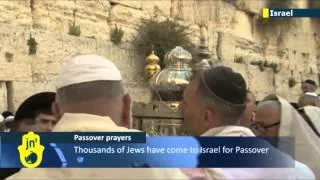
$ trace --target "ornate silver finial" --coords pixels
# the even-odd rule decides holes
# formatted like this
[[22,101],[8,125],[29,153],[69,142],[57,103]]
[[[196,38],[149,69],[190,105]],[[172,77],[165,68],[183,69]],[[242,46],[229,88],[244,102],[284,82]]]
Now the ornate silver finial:
[[200,71],[204,70],[211,67],[211,62],[210,57],[211,59],[211,54],[206,43],[205,37],[202,37],[200,40],[200,44],[198,48],[198,52],[197,57],[194,61],[192,67],[192,69],[194,73]]
[[191,63],[192,59],[192,57],[191,53],[186,50],[180,46],[176,46],[176,47],[167,53],[165,57],[164,62],[166,67],[187,66]]
[[179,46],[177,46],[166,54],[164,62],[165,62],[165,68],[158,73],[152,80],[152,87],[156,94],[160,96],[161,100],[168,101],[181,101],[184,88],[188,85],[192,74],[190,64],[192,60],[192,55],[186,50]]

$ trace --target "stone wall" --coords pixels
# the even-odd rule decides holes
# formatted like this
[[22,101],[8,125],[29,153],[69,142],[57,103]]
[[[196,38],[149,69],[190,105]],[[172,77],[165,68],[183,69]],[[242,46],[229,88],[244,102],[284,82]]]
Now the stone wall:
[[[192,41],[198,45],[200,36],[200,29],[205,31],[214,64],[227,65],[242,73],[246,79],[251,90],[255,93],[259,99],[270,93],[277,93],[292,101],[296,101],[300,91],[299,83],[302,79],[309,78],[319,81],[317,75],[318,71],[317,62],[320,58],[319,50],[320,46],[319,21],[309,18],[264,22],[260,18],[261,8],[267,6],[267,0],[248,1],[244,0],[148,0],[58,0],[54,1],[40,0],[0,0],[0,7],[0,95],[1,111],[8,107],[7,93],[11,93],[13,104],[10,110],[15,110],[22,100],[36,92],[55,89],[55,78],[60,70],[65,58],[75,53],[95,53],[105,56],[114,62],[122,72],[123,78],[134,101],[149,102],[151,95],[148,85],[143,75],[144,57],[138,54],[131,43],[137,34],[137,30],[142,18],[155,18],[161,20],[168,18],[177,19],[182,23],[190,27]],[[280,72],[275,73],[268,67],[262,73],[257,66],[251,65],[251,61],[265,61],[277,63],[281,68]],[[110,31],[116,25],[122,28],[125,33],[121,45],[114,45],[110,40]],[[31,33],[38,43],[36,55],[28,55],[28,48],[27,43]],[[81,36],[77,37],[68,34],[69,28],[71,24],[79,25],[81,29]],[[305,7],[310,6],[307,0],[294,0],[291,7]],[[288,88],[288,77],[294,77],[298,83],[294,88]],[[11,92],[6,89],[5,82],[13,82]]]

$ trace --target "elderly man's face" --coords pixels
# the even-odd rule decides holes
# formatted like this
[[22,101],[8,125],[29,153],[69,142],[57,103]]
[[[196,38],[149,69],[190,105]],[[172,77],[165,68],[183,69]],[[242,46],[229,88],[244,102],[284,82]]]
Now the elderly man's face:
[[198,136],[196,135],[201,135],[203,128],[201,124],[201,123],[203,119],[203,111],[201,105],[201,103],[196,93],[197,93],[197,84],[198,86],[197,80],[193,80],[193,82],[192,80],[186,89],[185,89],[182,102],[180,103],[180,107],[182,108],[184,120],[184,132],[188,135],[193,135]]
[[241,126],[250,127],[250,125],[254,122],[255,118],[255,114],[256,106],[254,98],[252,94],[251,93],[247,93],[246,103],[246,107],[245,111],[243,115],[243,118],[241,119],[240,124]]
[[263,104],[266,102],[261,102],[258,106],[256,112],[255,121],[250,127],[256,136],[276,137],[278,136],[278,135],[280,124],[280,118],[281,113],[279,108],[278,110],[277,107],[272,107],[272,105],[267,105]]
[[315,90],[313,86],[311,84],[307,83],[302,83],[301,88],[301,89],[303,93],[310,92],[314,92]]

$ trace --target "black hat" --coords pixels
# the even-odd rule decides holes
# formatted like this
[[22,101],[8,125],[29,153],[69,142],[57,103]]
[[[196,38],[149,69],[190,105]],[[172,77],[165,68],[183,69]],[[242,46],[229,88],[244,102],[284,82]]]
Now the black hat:
[[14,114],[12,112],[8,111],[4,111],[3,113],[2,111],[2,115],[5,119],[6,118],[10,116],[14,116]]
[[314,86],[316,86],[316,85],[315,81],[308,79],[303,82],[310,84]]
[[52,92],[43,92],[33,95],[25,100],[19,107],[15,115],[14,120],[15,122],[20,121],[23,119],[29,118],[33,118],[35,111],[46,108],[51,108],[52,103],[54,102],[56,93]]

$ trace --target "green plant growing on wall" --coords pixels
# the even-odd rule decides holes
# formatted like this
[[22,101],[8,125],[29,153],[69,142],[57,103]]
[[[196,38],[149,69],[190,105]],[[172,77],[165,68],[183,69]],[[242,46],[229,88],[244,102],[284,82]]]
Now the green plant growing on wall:
[[313,74],[313,70],[310,66],[310,74],[313,75],[314,73]]
[[258,65],[258,61],[253,61],[249,63],[252,65]]
[[80,36],[81,35],[81,31],[80,26],[76,26],[74,23],[73,25],[69,27],[69,35]]
[[264,65],[265,67],[270,68],[272,69],[274,73],[278,73],[280,70],[280,66],[279,68],[278,64],[273,62],[269,63],[266,61]]
[[244,60],[243,57],[239,57],[235,58],[235,63],[244,64]]
[[29,47],[29,55],[33,55],[36,54],[37,50],[37,47],[38,43],[37,43],[35,38],[30,34],[30,36],[27,42],[27,44]]
[[276,63],[269,63],[268,61],[264,60],[265,61],[262,60],[258,61],[253,61],[249,63],[252,65],[258,66],[261,72],[262,72],[266,69],[264,68],[270,68],[272,69],[274,73],[276,73],[280,72],[280,66]]
[[265,69],[264,64],[264,62],[263,61],[259,61],[258,60],[257,65],[259,68],[262,73]]
[[111,41],[115,44],[117,45],[121,43],[122,38],[124,34],[124,32],[120,27],[119,29],[116,25],[115,28],[112,29],[111,34]]
[[292,77],[290,77],[288,83],[289,88],[293,88],[296,84],[297,83],[295,79]]
[[135,41],[136,48],[139,52],[145,56],[151,53],[151,48],[153,47],[156,55],[160,58],[161,62],[160,63],[163,67],[163,61],[165,54],[176,46],[181,46],[187,50],[194,54],[195,49],[191,41],[188,37],[188,27],[178,24],[176,21],[168,20],[161,22],[160,22],[153,19],[149,20],[143,20],[140,26],[138,31],[139,33]]
[[274,71],[272,72],[276,73],[280,72],[280,68],[278,64],[276,63],[272,63],[268,66]]

